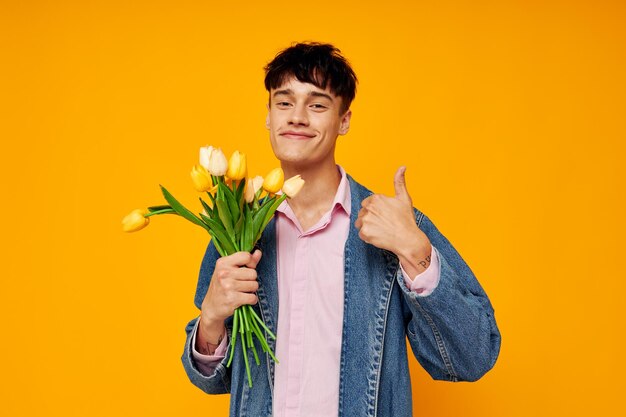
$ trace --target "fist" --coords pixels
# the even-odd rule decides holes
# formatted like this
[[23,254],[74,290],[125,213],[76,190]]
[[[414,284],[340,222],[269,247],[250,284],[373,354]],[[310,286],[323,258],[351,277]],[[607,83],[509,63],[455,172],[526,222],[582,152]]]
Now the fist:
[[428,243],[428,239],[422,231],[416,226],[412,205],[412,200],[406,188],[405,177],[406,168],[402,166],[397,171],[394,178],[395,197],[390,197],[379,194],[374,194],[363,200],[361,206],[355,226],[359,231],[359,236],[362,240],[379,248],[388,250],[400,257],[409,251]]
[[235,309],[243,305],[256,304],[258,298],[254,293],[258,290],[257,273],[255,269],[261,257],[261,252],[257,250],[252,254],[245,252],[238,252],[228,256],[219,258],[216,263],[210,284],[201,306],[201,319],[203,323],[221,323],[228,317],[234,314]]

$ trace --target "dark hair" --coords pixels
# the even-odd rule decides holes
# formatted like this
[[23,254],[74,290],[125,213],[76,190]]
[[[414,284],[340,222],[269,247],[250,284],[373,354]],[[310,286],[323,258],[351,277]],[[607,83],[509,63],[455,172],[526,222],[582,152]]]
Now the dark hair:
[[268,92],[281,86],[287,78],[293,76],[301,82],[310,83],[321,89],[326,89],[328,84],[332,93],[342,98],[341,114],[345,113],[349,108],[355,96],[356,91],[357,77],[347,60],[340,54],[340,50],[330,44],[325,44],[314,42],[296,44],[279,52],[273,60],[264,67],[266,73],[265,80],[265,87]]

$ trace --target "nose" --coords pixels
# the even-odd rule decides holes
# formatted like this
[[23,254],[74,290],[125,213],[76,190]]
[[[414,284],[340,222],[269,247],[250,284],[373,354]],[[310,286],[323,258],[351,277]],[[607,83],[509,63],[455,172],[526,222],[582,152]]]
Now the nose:
[[290,125],[300,125],[307,126],[309,122],[308,123],[308,118],[305,105],[295,105],[290,115],[289,122]]

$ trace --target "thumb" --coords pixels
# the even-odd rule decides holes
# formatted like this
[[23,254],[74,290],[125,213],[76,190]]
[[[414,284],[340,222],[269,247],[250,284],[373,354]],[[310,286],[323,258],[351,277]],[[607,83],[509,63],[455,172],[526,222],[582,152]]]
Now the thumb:
[[252,255],[249,261],[245,266],[249,268],[256,268],[257,265],[262,255],[261,251],[257,248],[252,254]]
[[412,201],[410,195],[409,196],[406,186],[405,175],[406,167],[401,165],[396,172],[394,177],[394,181],[395,197],[412,205]]

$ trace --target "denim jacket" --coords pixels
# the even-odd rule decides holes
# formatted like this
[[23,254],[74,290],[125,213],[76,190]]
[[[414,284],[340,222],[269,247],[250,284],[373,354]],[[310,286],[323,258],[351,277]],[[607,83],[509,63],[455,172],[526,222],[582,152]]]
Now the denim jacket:
[[[420,296],[407,289],[396,255],[366,243],[360,239],[354,225],[359,210],[352,210],[350,228],[344,254],[344,311],[340,365],[339,402],[339,417],[365,416],[412,417],[412,398],[406,344],[407,336],[414,355],[425,370],[436,380],[457,381],[475,381],[493,367],[498,356],[501,340],[490,301],[468,266],[450,243],[424,214],[414,208],[416,222],[438,252],[440,263],[440,282],[429,296]],[[205,376],[197,369],[191,353],[191,336],[198,321],[196,317],[186,326],[187,338],[182,358],[183,365],[192,383],[208,394],[230,393],[230,416],[270,416],[272,412],[274,365],[267,354],[259,356],[262,365],[251,364],[253,387],[248,386],[241,349],[236,349],[231,367],[226,368],[229,353],[210,376]],[[273,219],[268,225],[258,245],[264,255],[257,267],[259,285],[258,302],[254,307],[271,330],[276,333],[278,302],[275,226]],[[219,255],[210,243],[202,262],[194,304],[200,309]],[[360,207],[362,200],[373,194],[349,176],[352,207]],[[232,327],[232,317],[225,322],[230,341]],[[275,351],[275,341],[266,336],[270,347]]]

